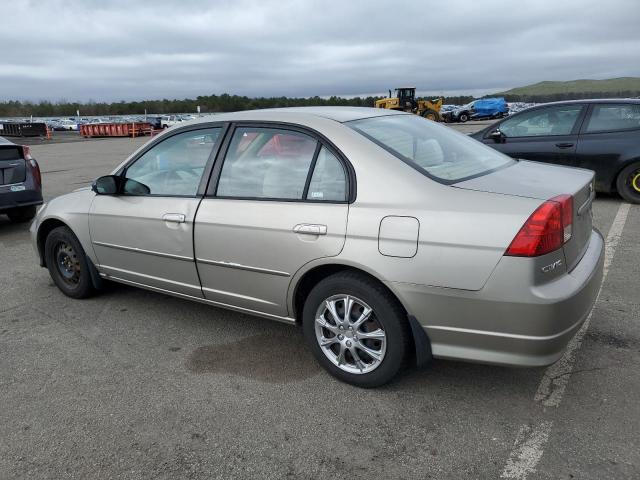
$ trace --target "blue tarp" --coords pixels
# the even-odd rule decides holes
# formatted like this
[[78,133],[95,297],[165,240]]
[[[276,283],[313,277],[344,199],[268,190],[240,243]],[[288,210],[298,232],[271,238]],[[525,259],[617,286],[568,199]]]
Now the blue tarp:
[[508,110],[507,104],[504,98],[500,97],[498,98],[490,98],[482,99],[475,101],[473,105],[474,115],[477,116],[492,116],[499,113],[506,113]]

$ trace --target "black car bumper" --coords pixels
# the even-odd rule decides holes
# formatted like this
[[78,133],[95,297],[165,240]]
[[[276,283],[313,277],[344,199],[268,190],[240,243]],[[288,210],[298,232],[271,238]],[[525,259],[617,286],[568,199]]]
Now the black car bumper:
[[36,205],[40,205],[43,203],[43,199],[41,191],[35,190],[11,191],[11,186],[3,185],[0,188],[0,212],[16,208]]

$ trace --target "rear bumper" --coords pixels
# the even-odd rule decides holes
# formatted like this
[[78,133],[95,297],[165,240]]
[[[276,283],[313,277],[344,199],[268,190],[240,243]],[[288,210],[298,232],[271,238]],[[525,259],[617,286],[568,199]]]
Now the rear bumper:
[[27,189],[22,191],[12,192],[9,186],[0,186],[0,212],[16,208],[42,204],[43,202],[42,192],[39,190],[31,190]]
[[389,287],[397,293],[410,314],[415,316],[428,334],[434,357],[515,366],[544,366],[557,361],[562,355],[567,344],[587,318],[595,302],[602,279],[604,256],[604,240],[595,229],[591,235],[589,246],[583,257],[573,270],[541,285],[534,285],[526,275],[517,275],[523,259],[505,256],[481,291],[468,291],[428,287],[417,285],[390,283]]

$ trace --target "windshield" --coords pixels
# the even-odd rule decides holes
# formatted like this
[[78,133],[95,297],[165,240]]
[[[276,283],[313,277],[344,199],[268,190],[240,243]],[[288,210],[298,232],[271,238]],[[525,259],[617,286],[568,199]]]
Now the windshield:
[[513,163],[512,159],[452,129],[415,115],[390,115],[347,122],[346,124],[422,173],[442,183],[449,184],[485,174]]

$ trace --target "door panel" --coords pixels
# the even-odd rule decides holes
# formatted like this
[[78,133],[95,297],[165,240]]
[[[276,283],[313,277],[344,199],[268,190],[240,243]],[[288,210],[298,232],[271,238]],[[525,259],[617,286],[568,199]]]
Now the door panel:
[[197,195],[213,149],[217,146],[221,131],[221,127],[209,127],[179,132],[164,139],[142,154],[126,167],[118,195],[96,195],[90,209],[89,224],[92,243],[102,272],[127,280],[180,293],[201,297],[202,293],[193,254],[193,223],[200,199]]
[[500,123],[498,127],[503,136],[500,141],[496,141],[492,138],[483,138],[484,143],[512,157],[561,165],[574,166],[576,161],[575,153],[578,141],[578,129],[584,115],[585,106],[580,104],[569,104],[538,108],[517,114]]
[[[127,280],[168,290],[195,296],[202,296],[193,253],[193,222],[200,198],[180,198],[133,196],[117,196],[97,195],[92,204],[89,217],[90,232],[94,250],[99,262],[100,271]],[[167,214],[176,214],[175,218],[168,217],[170,221],[163,219]],[[180,222],[178,215],[184,215],[184,222]]]
[[[288,315],[286,300],[288,288],[292,275],[306,263],[317,258],[338,255],[344,246],[348,208],[348,204],[332,204],[225,199],[203,199],[197,215],[194,241],[198,268],[205,298],[215,301],[275,315],[284,316]],[[305,234],[299,230],[309,230]]]
[[513,158],[524,159],[560,165],[574,166],[575,162],[575,156],[578,140],[578,135],[567,135],[563,136],[505,138],[503,143],[496,143],[493,139],[484,140],[488,145],[508,155]]

